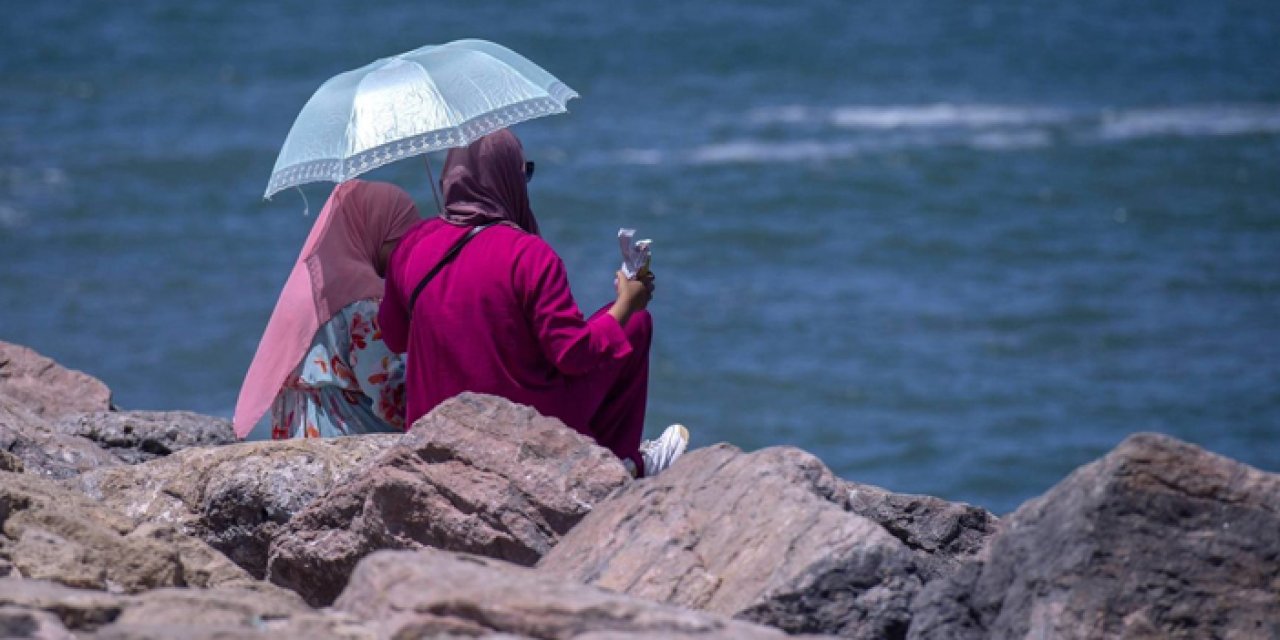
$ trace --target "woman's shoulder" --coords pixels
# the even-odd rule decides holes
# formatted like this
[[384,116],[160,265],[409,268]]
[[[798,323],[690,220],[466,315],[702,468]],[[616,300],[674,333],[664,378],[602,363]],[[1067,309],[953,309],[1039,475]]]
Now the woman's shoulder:
[[555,255],[555,251],[544,239],[537,235],[529,233],[523,230],[503,224],[494,226],[493,231],[495,239],[511,244],[519,254],[528,254],[536,256]]
[[436,231],[443,222],[438,217],[421,220],[413,225],[405,232],[401,238],[400,243],[402,245],[415,243],[425,237]]
[[512,241],[511,253],[516,268],[521,269],[534,273],[542,273],[558,264],[562,263],[562,259],[552,246],[540,236],[513,229],[509,231],[516,236]]

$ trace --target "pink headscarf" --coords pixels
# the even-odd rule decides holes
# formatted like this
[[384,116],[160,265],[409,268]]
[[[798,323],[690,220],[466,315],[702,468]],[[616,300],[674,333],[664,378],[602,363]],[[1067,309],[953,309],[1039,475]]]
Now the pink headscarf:
[[445,201],[444,219],[452,224],[466,226],[506,222],[537,236],[539,232],[538,225],[530,206],[525,175],[525,160],[521,144],[516,136],[508,130],[502,129],[481,138],[464,148],[454,148],[449,151],[441,178]]
[[385,241],[398,239],[420,219],[412,198],[399,187],[386,183],[351,180],[336,186],[316,220],[278,300],[260,342],[241,389],[233,420],[236,437],[245,438],[269,407],[285,380],[303,358],[317,331],[338,311],[356,300],[381,298],[385,287],[373,265],[381,246]]

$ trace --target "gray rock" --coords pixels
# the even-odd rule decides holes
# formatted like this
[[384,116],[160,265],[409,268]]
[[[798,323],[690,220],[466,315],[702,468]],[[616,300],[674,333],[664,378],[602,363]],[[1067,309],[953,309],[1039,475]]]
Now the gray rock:
[[138,525],[129,519],[49,480],[26,474],[0,472],[0,565],[6,565],[6,575],[53,581],[70,586],[119,592],[135,592],[163,586],[210,586],[243,584],[253,581],[245,572],[199,540],[179,534],[170,527],[155,525]]
[[878,487],[854,482],[845,482],[843,493],[831,497],[851,511],[872,520],[915,552],[916,563],[925,582],[955,572],[963,562],[977,555],[994,532],[998,521],[996,517],[985,509],[962,503],[953,503],[931,496],[894,493]]
[[170,525],[217,548],[258,579],[265,575],[268,545],[274,536],[293,515],[335,486],[342,484],[348,476],[403,437],[395,434],[372,434],[328,439],[301,439],[236,444],[205,448],[191,448],[146,463],[95,470],[67,481],[68,485],[139,523]]
[[0,470],[19,471],[56,478],[67,478],[92,469],[148,460],[190,447],[229,443],[235,440],[229,421],[187,412],[111,411],[110,391],[99,381],[83,373],[66,369],[28,348],[0,341]]
[[99,591],[72,588],[46,581],[11,578],[0,578],[0,605],[14,614],[24,611],[37,618],[37,612],[46,612],[55,615],[63,629],[78,631],[92,631],[118,618],[123,609],[124,596]]
[[786,638],[780,631],[719,616],[633,598],[586,586],[562,581],[510,563],[471,555],[434,550],[378,552],[361,561],[334,608],[372,622],[382,637],[434,637],[439,634],[466,636],[503,633],[547,639],[594,638],[720,638],[729,639]]
[[72,413],[111,410],[111,394],[107,386],[97,379],[82,372],[65,368],[54,361],[25,346],[0,341],[0,396],[7,396],[36,415],[51,419]]
[[1280,635],[1280,475],[1266,473],[1166,436],[1142,433],[1129,438],[1101,460],[1080,468],[1040,498],[1028,502],[1007,517],[981,554],[951,577],[933,582],[916,602],[911,638],[1272,638]]
[[206,638],[289,638],[369,640],[379,637],[362,622],[342,613],[312,611],[291,592],[253,588],[185,589],[165,588],[128,595],[82,590],[43,581],[0,578],[0,634],[10,624],[18,628],[45,630],[47,635],[4,634],[0,637],[25,637],[117,639],[149,639],[182,640]]
[[107,450],[125,463],[134,464],[161,457],[186,448],[228,444],[237,442],[230,421],[185,411],[102,411],[96,412],[66,415],[52,425],[57,432],[84,438]]
[[983,510],[916,496],[902,496],[837,479],[817,458],[794,448],[771,448],[747,455],[726,444],[689,452],[662,475],[631,484],[602,503],[539,562],[540,571],[627,594],[769,624],[792,633],[829,633],[858,638],[901,638],[908,631],[911,601],[925,582],[945,574],[960,562],[956,557],[977,549],[994,519]]
[[[2,463],[4,470],[15,471],[21,469],[27,473],[53,478],[67,478],[95,468],[118,465],[120,460],[86,439],[57,432],[44,418],[32,412],[12,398],[0,394],[0,450],[7,454]],[[21,464],[16,466],[10,457],[17,459]]]
[[535,563],[601,499],[630,480],[628,472],[611,453],[552,418],[542,417],[533,409],[491,396],[464,394],[445,403],[417,422],[402,442],[350,480],[300,512],[272,542],[268,579],[299,592],[312,605],[325,605],[338,595],[358,560],[374,550],[432,547],[468,552],[528,565]]
[[0,638],[20,638],[42,640],[75,640],[73,634],[63,626],[58,618],[49,612],[26,608],[7,605],[0,605]]

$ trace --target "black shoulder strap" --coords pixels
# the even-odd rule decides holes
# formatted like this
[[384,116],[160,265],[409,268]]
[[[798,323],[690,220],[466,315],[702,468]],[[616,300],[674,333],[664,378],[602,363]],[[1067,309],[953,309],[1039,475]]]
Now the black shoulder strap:
[[410,320],[412,319],[413,311],[417,298],[428,282],[448,263],[453,259],[468,242],[482,231],[492,225],[487,224],[472,227],[468,232],[454,244],[442,258],[422,279],[417,285],[409,299],[407,308],[409,313]]

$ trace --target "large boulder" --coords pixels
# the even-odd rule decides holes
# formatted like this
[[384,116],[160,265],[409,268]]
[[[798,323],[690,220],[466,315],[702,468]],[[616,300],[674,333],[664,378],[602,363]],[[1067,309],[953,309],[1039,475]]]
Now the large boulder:
[[635,596],[733,616],[778,627],[789,632],[828,633],[857,638],[903,638],[910,624],[910,605],[923,584],[953,571],[962,558],[976,552],[993,527],[994,518],[984,510],[919,496],[903,496],[837,479],[815,456],[793,448],[777,447],[746,454],[726,444],[689,452],[663,474],[631,484],[600,504],[538,564],[540,571]]
[[1266,473],[1167,436],[1138,433],[1100,460],[1080,468],[1040,498],[1028,502],[1006,518],[981,555],[949,578],[934,582],[917,602],[911,638],[1251,638],[1280,638],[1280,475]]
[[0,341],[0,396],[7,396],[29,409],[32,413],[50,419],[73,413],[111,410],[111,393],[105,384],[90,375],[63,367],[54,361],[25,346]]
[[616,594],[605,590],[559,580],[508,562],[436,550],[378,552],[361,561],[351,578],[350,584],[335,604],[335,608],[371,622],[381,638],[472,637],[496,633],[513,634],[551,640],[592,637],[625,638],[719,638],[738,640],[787,637],[776,630],[705,613]]
[[171,454],[182,449],[234,443],[236,438],[229,420],[183,411],[99,411],[95,412],[64,415],[52,425],[55,430],[65,434],[82,437],[107,450],[123,462],[135,464]]
[[326,439],[299,439],[186,449],[166,457],[136,465],[97,469],[70,480],[66,483],[138,523],[172,525],[180,531],[199,538],[219,550],[257,578],[264,577],[269,542],[295,514],[335,486],[343,484],[351,474],[399,440],[400,434],[374,434]]
[[71,490],[65,489],[46,479],[26,474],[0,472],[0,575],[47,580],[71,586],[119,592],[135,592],[165,586],[209,586],[247,584],[253,582],[248,574],[199,540],[180,534],[171,527],[151,524],[142,525]]
[[313,605],[326,605],[338,595],[358,560],[376,549],[436,548],[468,552],[527,565],[535,563],[598,502],[631,478],[616,456],[554,419],[543,417],[533,409],[491,396],[464,394],[444,403],[417,422],[403,441],[365,469],[299,513],[272,542],[268,576],[273,582],[298,591]]
[[17,471],[54,478],[67,478],[95,468],[122,464],[118,458],[84,438],[59,432],[42,416],[36,414],[13,398],[0,394],[0,451],[7,453],[0,462],[0,470]]
[[76,589],[44,581],[0,578],[0,637],[131,639],[271,638],[348,639],[372,639],[378,637],[362,623],[343,613],[313,611],[290,592],[240,588],[196,589],[165,588],[129,595]]

